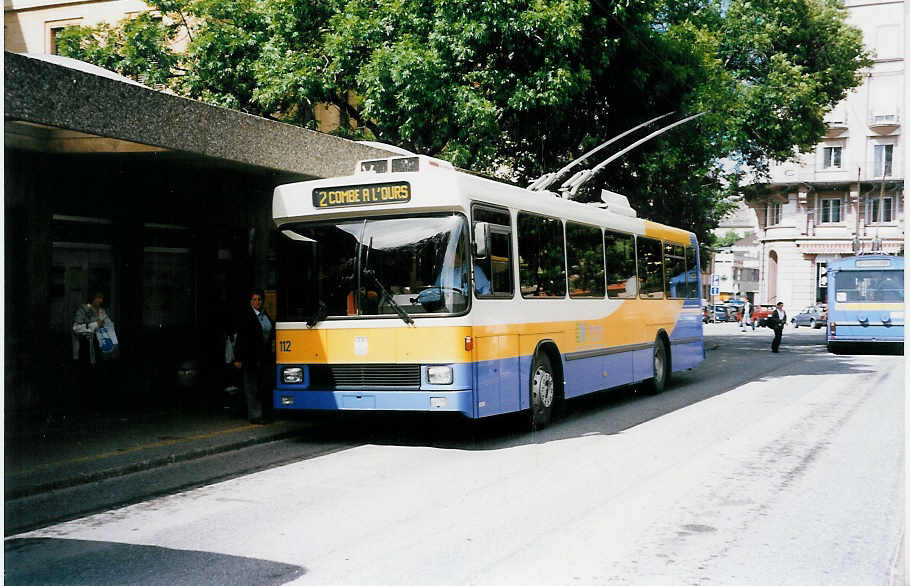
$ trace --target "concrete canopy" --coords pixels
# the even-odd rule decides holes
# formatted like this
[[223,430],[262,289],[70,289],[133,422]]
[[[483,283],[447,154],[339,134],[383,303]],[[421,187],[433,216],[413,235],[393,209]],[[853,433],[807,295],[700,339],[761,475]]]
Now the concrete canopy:
[[[71,148],[78,152],[172,151],[232,165],[250,166],[305,177],[329,177],[351,174],[358,159],[389,157],[391,153],[348,140],[228,109],[209,105],[152,89],[107,71],[78,61],[52,56],[24,55],[4,52],[5,94],[4,98],[5,136],[6,145],[52,152]],[[105,141],[93,141],[89,138],[101,138]]]

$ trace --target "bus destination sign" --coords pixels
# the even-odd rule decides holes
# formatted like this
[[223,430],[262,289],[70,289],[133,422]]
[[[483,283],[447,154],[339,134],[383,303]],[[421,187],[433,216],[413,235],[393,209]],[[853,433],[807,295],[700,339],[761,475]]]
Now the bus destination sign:
[[314,188],[312,192],[313,204],[315,208],[329,208],[360,205],[365,205],[389,203],[401,203],[409,201],[411,197],[411,189],[409,183],[405,181],[383,183],[322,188]]

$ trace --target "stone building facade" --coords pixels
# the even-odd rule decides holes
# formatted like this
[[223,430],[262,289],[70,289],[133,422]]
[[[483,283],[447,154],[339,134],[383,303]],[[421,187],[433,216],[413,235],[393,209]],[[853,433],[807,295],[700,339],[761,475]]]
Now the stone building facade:
[[864,82],[826,116],[827,132],[814,151],[786,163],[772,166],[770,182],[750,185],[745,191],[746,201],[757,215],[761,284],[758,303],[773,303],[782,301],[793,310],[826,300],[826,266],[833,261],[875,248],[893,254],[902,253],[904,244],[906,148],[903,138],[905,73],[904,69],[905,5],[903,1],[845,0],[849,22],[862,30],[866,45],[875,53],[874,65],[862,73]]

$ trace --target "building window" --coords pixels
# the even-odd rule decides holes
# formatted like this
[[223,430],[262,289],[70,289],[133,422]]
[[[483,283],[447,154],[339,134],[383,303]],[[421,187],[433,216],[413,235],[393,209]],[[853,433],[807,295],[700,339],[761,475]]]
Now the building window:
[[824,147],[823,152],[824,157],[823,160],[823,169],[837,168],[841,168],[842,148],[844,147],[837,146],[835,147]]
[[874,145],[874,169],[875,177],[887,177],[892,175],[893,144],[883,144],[881,145]]
[[59,55],[58,40],[59,36],[63,31],[66,27],[54,27],[50,29],[50,53],[54,55]]
[[867,224],[880,223],[890,223],[894,221],[893,208],[893,198],[889,196],[885,197],[872,197],[867,202]]
[[821,199],[821,223],[837,223],[841,222],[841,202],[840,198]]
[[47,21],[44,24],[45,38],[45,53],[55,55],[59,52],[58,41],[59,35],[68,27],[82,25],[82,18],[77,18]]
[[782,204],[778,202],[773,202],[768,204],[767,211],[767,224],[768,226],[780,224],[782,215]]

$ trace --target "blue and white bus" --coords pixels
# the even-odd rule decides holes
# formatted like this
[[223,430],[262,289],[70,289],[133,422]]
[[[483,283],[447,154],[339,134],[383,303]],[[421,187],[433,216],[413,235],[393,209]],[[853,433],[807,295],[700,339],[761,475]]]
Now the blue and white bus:
[[899,256],[877,255],[862,255],[843,259],[829,265],[827,270],[828,286],[827,348],[832,352],[847,344],[901,344],[904,340],[905,305],[904,300],[904,258]]
[[555,401],[608,388],[646,381],[659,392],[674,372],[692,368],[704,359],[697,242],[694,233],[638,218],[624,197],[606,191],[596,205],[567,200],[555,193],[520,188],[462,172],[446,162],[421,155],[361,162],[353,176],[315,180],[281,186],[274,191],[273,216],[278,230],[277,381],[273,404],[276,410],[456,411],[472,419],[526,410],[535,429],[548,423]]

